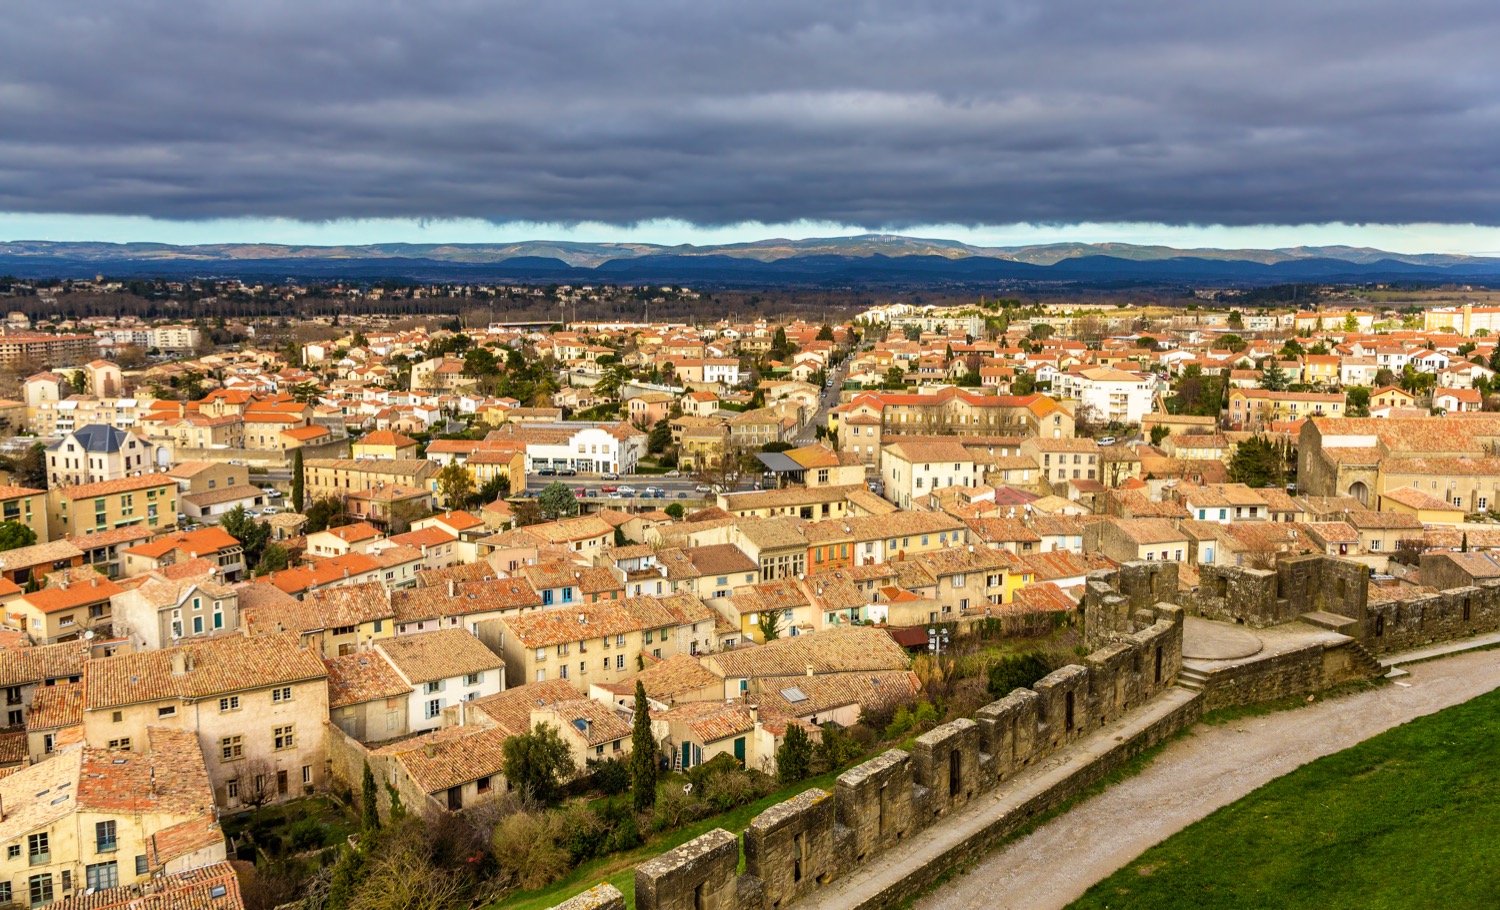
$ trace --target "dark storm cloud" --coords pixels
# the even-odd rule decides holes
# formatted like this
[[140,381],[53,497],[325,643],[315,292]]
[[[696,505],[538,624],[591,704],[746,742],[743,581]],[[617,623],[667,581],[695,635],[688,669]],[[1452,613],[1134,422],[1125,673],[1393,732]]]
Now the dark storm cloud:
[[850,3],[575,0],[524,3],[489,0],[272,0],[196,3],[155,0],[53,0],[8,5],[0,35],[0,210],[167,217],[474,217],[496,220],[632,222],[673,217],[701,224],[812,219],[880,227],[943,223],[1142,221],[1173,223],[1500,222],[1500,6],[1485,2],[1258,0],[1254,3],[955,0]]

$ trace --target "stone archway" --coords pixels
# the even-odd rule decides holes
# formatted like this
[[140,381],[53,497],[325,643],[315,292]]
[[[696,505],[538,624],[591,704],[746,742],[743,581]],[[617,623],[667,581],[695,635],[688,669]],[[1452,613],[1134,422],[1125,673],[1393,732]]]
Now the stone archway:
[[1350,485],[1348,494],[1357,499],[1364,505],[1369,505],[1369,487],[1362,481],[1355,481]]

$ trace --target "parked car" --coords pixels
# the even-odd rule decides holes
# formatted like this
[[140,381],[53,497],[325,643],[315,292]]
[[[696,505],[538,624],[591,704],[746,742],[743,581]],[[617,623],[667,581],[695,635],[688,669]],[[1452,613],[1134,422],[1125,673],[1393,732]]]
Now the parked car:
[[694,491],[700,493],[712,493],[714,488],[707,484],[699,484],[694,487]]
[[609,480],[620,480],[620,475],[616,472],[611,471],[609,472],[605,472],[601,475],[602,479]]
[[605,485],[600,488],[603,493],[608,494],[612,494],[618,492],[618,487],[614,485]]
[[623,496],[618,492],[612,492],[608,494],[608,498],[615,499],[619,499]]
[[278,499],[283,498],[284,494],[279,490],[271,489],[268,493],[269,498],[274,499]]
[[661,498],[665,492],[662,488],[654,486],[649,486],[645,488],[644,495],[648,497]]
[[636,488],[628,485],[623,485],[618,487],[618,492],[624,496],[634,496],[637,492]]
[[557,476],[557,471],[552,468],[542,468],[536,472],[538,476]]
[[1117,442],[1116,437],[1112,436],[1107,436],[1098,439],[1098,445],[1103,446],[1112,446]]
[[281,508],[274,505],[269,505],[260,510],[263,515],[274,515],[281,512]]
[[582,488],[578,488],[574,490],[574,494],[576,498],[585,498],[587,494],[586,489]]
[[557,469],[557,476],[576,476],[578,472],[574,469],[568,468]]
[[678,499],[684,499],[688,498],[688,494],[685,492],[680,492],[676,495]]

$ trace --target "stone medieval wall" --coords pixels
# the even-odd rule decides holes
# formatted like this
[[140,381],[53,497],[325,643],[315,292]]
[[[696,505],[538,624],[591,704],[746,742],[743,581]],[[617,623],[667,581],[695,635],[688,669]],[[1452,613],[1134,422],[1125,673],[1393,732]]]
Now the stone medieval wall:
[[[1015,775],[1162,694],[1172,684],[1182,665],[1183,610],[1154,600],[1167,573],[1175,587],[1175,565],[1168,572],[1131,572],[1130,594],[1111,602],[1113,637],[1082,664],[1065,667],[980,709],[976,718],[951,721],[918,737],[911,751],[890,750],[841,774],[831,794],[815,787],[754,817],[743,836],[744,873],[738,873],[741,839],[717,829],[636,868],[635,906],[641,910],[781,910],[903,843],[917,833],[1008,785]],[[998,816],[982,835],[904,876],[902,888],[913,894],[961,860],[981,854],[1035,816],[1066,801],[1133,756],[1197,719],[1201,699],[1185,696],[1145,731],[1100,753],[1080,756],[1055,784]],[[611,903],[568,903],[558,909],[613,908]],[[1096,580],[1106,588],[1118,580],[1106,572]],[[900,899],[901,895],[882,895],[880,902]]]

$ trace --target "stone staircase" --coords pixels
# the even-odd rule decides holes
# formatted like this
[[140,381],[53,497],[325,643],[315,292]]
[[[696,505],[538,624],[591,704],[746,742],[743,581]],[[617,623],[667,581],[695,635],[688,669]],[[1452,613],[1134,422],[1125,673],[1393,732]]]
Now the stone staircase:
[[1204,692],[1209,677],[1205,673],[1185,665],[1180,670],[1176,679],[1176,685],[1193,692]]

